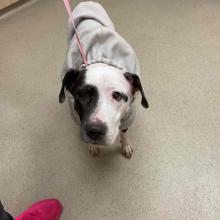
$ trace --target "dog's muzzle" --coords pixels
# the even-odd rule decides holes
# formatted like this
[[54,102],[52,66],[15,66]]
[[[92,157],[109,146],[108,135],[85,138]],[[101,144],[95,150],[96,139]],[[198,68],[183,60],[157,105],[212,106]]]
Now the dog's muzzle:
[[97,144],[104,141],[104,138],[106,134],[107,130],[107,128],[105,124],[101,123],[89,123],[91,124],[86,124],[84,127],[84,132],[83,139],[87,142],[88,142],[92,143]]

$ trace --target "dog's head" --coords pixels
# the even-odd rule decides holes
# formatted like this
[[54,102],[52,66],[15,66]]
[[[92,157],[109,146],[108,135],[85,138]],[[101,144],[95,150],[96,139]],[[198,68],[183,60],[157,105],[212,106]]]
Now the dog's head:
[[66,73],[62,83],[59,99],[60,103],[63,103],[65,99],[65,88],[74,97],[74,107],[80,118],[81,122],[81,131],[82,139],[86,142],[94,144],[111,145],[114,143],[118,135],[121,120],[128,112],[131,104],[137,91],[140,91],[142,98],[141,104],[147,109],[148,105],[139,77],[136,74],[124,73],[117,68],[104,64],[92,64],[85,70],[80,71],[71,69]]

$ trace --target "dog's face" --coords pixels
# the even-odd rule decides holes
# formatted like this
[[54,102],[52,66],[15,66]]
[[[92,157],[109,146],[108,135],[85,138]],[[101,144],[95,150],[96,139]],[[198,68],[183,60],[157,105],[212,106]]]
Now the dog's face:
[[136,91],[140,90],[142,94],[142,105],[148,108],[148,104],[142,89],[139,78],[135,75],[128,73],[124,73],[120,70],[106,64],[94,64],[87,67],[87,69],[80,72],[70,69],[66,74],[63,80],[63,83],[60,94],[59,99],[61,103],[65,100],[64,87],[75,98],[74,106],[76,111],[79,115],[81,122],[81,134],[84,141],[88,143],[104,145],[112,145],[117,137],[118,136],[121,119],[129,112],[130,105]]

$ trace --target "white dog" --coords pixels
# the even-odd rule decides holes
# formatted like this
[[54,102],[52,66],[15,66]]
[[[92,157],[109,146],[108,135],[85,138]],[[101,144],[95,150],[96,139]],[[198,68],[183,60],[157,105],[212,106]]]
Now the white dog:
[[100,4],[93,2],[81,2],[73,11],[74,19],[76,28],[88,60],[88,66],[85,68],[77,43],[76,35],[73,27],[69,20],[68,49],[62,72],[62,86],[59,97],[60,103],[63,103],[66,95],[69,101],[71,110],[73,114],[77,113],[80,119],[82,139],[89,144],[89,151],[94,156],[99,153],[99,149],[98,145],[113,145],[120,131],[121,133],[121,138],[122,152],[127,158],[131,158],[133,151],[127,137],[127,132],[128,128],[132,123],[135,116],[135,107],[134,103],[137,92],[140,92],[142,96],[141,104],[146,108],[149,106],[141,84],[140,75],[139,64],[135,53],[131,46],[117,33],[111,20],[104,9]]

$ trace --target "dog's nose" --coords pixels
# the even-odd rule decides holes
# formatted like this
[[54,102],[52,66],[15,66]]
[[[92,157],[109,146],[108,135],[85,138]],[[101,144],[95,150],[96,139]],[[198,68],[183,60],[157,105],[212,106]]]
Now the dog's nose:
[[93,140],[99,140],[104,137],[105,133],[106,135],[106,129],[107,131],[106,125],[102,123],[95,123],[91,124],[87,124],[85,127],[85,129],[87,136]]

